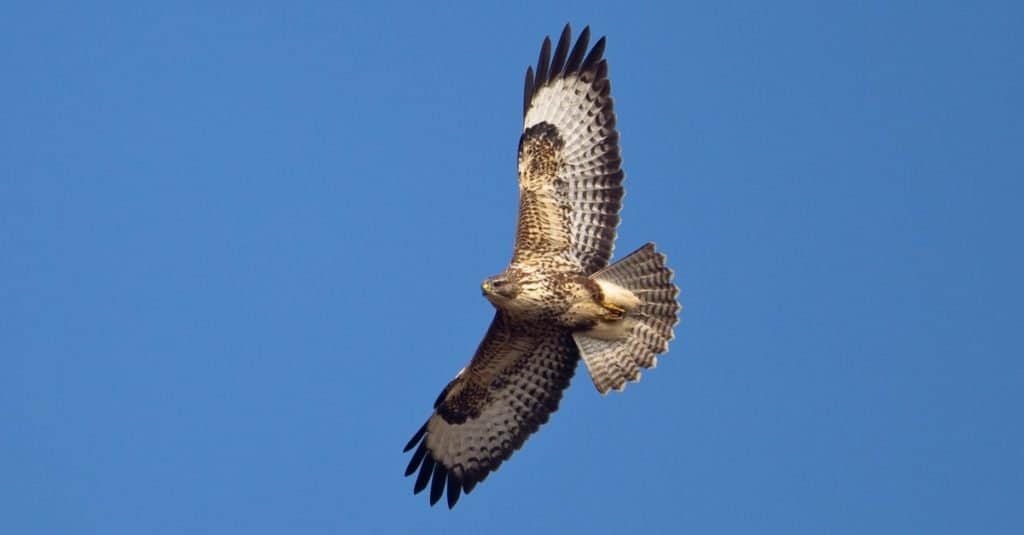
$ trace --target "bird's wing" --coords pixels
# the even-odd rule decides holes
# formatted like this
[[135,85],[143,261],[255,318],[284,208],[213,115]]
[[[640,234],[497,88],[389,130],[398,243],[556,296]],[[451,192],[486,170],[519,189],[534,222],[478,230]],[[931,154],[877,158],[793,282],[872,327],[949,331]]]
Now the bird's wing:
[[621,160],[606,61],[602,56],[605,44],[603,36],[588,53],[589,28],[585,28],[571,49],[571,30],[567,24],[551,57],[551,39],[545,38],[535,72],[532,67],[527,70],[524,95],[524,127],[519,146],[518,167],[520,194],[520,209],[513,262],[545,255],[560,256],[577,265],[583,273],[589,274],[607,265],[612,252],[623,194]]
[[570,334],[563,329],[536,330],[516,325],[498,312],[471,362],[444,389],[435,403],[434,413],[406,445],[405,451],[416,449],[406,471],[407,476],[418,472],[414,490],[417,494],[430,485],[430,504],[435,504],[447,489],[448,507],[453,507],[462,492],[469,492],[507,459],[557,410],[563,392],[575,371],[579,355]]

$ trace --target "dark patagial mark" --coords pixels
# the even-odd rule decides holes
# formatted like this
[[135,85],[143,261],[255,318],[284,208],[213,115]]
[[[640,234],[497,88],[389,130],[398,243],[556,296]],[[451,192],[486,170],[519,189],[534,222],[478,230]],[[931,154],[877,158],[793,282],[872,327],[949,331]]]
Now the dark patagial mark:
[[481,408],[490,402],[490,391],[467,377],[457,387],[451,390],[451,395],[436,407],[436,411],[448,424],[461,424],[472,418],[479,416]]
[[526,129],[520,139],[518,156],[521,173],[520,177],[521,183],[527,190],[539,185],[538,181],[543,182],[557,179],[563,162],[563,150],[565,143],[557,127],[547,122],[540,122]]
[[524,145],[528,143],[532,148],[543,143],[550,146],[558,152],[564,147],[564,142],[557,128],[553,125],[547,122],[540,122],[526,129],[520,138],[519,154],[523,154]]

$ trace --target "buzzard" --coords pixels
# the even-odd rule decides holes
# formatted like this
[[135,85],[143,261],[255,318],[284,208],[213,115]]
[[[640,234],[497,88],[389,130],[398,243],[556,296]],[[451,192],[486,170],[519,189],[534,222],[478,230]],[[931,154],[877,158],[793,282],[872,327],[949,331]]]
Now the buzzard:
[[516,241],[512,261],[505,271],[482,282],[482,293],[496,308],[494,319],[471,361],[445,387],[434,404],[434,412],[406,445],[405,452],[415,449],[405,474],[416,474],[415,494],[430,486],[429,501],[433,506],[446,491],[449,508],[512,455],[555,411],[581,357],[601,395],[640,378],[640,368],[654,368],[657,355],[666,351],[678,318],[677,288],[663,257],[650,242],[609,266],[623,196],[621,160],[602,37],[588,50],[590,31],[586,27],[573,45],[571,28],[566,24],[552,55],[550,38],[544,39],[535,72],[531,66],[526,73],[524,97],[524,125],[517,152],[520,201]]

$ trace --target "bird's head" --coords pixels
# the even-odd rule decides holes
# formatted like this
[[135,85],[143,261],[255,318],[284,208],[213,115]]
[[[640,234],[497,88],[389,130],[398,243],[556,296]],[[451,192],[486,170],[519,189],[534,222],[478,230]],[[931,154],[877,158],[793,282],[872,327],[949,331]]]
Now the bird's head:
[[486,297],[493,303],[498,304],[498,302],[514,300],[518,296],[520,289],[516,281],[504,275],[498,275],[485,279],[481,285],[482,293]]

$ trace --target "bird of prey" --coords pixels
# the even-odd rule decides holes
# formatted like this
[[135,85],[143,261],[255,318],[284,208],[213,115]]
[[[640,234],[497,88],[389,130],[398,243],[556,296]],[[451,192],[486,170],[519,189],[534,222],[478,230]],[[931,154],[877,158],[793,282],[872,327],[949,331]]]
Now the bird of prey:
[[609,266],[624,191],[619,142],[602,37],[588,50],[590,31],[586,27],[573,45],[571,28],[566,25],[553,52],[550,38],[544,39],[535,72],[531,66],[526,73],[524,97],[524,124],[518,148],[519,215],[513,257],[505,272],[482,281],[482,293],[497,309],[490,326],[469,364],[450,381],[436,400],[433,413],[407,444],[404,451],[415,450],[405,475],[417,474],[414,493],[430,487],[429,500],[433,506],[446,491],[449,508],[512,455],[556,411],[581,356],[599,393],[623,389],[626,382],[639,380],[641,368],[655,367],[657,355],[666,351],[679,315],[678,290],[663,257],[650,242]]

